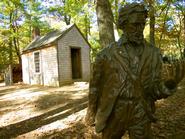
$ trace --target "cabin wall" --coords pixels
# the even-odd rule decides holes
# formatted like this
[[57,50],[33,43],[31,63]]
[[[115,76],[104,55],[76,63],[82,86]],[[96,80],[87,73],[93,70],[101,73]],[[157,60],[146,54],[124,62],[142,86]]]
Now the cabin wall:
[[57,50],[55,46],[54,47],[50,47],[43,49],[42,50],[42,65],[43,77],[44,85],[55,86],[59,86],[58,73],[58,67],[57,54]]
[[22,67],[23,81],[25,84],[30,84],[29,73],[29,54],[25,54],[21,56],[22,58]]
[[68,33],[60,39],[58,41],[58,52],[59,70],[59,80],[60,84],[64,84],[66,83],[73,82],[72,75],[71,54],[71,48],[80,48],[81,54],[81,72],[82,76],[81,81],[89,81],[90,75],[90,48],[88,44],[84,39],[76,27],[73,27]]
[[[22,63],[23,75],[23,82],[27,84],[37,84],[49,86],[59,86],[58,75],[58,68],[57,55],[57,51],[55,46],[51,46],[53,47],[49,47],[36,51],[35,51],[28,53],[22,55],[22,59],[23,65]],[[40,71],[41,72],[37,73],[35,71],[34,54],[34,52],[39,52],[40,54]]]

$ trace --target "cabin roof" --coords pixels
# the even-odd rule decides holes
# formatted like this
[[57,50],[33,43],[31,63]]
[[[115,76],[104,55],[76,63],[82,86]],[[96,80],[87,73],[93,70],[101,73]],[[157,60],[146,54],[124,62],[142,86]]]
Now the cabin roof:
[[46,35],[37,37],[29,44],[28,45],[23,51],[23,53],[28,51],[44,47],[45,46],[54,42],[60,37],[66,33],[70,30],[76,25],[74,24],[72,25],[67,27],[66,29],[62,30],[55,30],[48,33]]

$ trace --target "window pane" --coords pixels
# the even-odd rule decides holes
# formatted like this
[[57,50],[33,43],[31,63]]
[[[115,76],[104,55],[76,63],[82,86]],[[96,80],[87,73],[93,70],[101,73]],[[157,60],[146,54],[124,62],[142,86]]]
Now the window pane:
[[41,53],[37,52],[35,53],[34,54],[34,58],[35,68],[35,72],[40,72],[40,58],[39,54]]

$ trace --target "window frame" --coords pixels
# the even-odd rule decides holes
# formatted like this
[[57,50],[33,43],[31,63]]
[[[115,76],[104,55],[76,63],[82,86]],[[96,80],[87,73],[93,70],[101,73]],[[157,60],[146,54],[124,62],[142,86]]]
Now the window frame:
[[[39,74],[40,74],[41,70],[41,64],[40,55],[40,51],[37,51],[33,53],[34,67],[34,73]],[[36,57],[36,54],[38,54],[38,57]],[[38,69],[37,71],[37,67],[38,65]],[[34,59],[39,58],[36,60]]]

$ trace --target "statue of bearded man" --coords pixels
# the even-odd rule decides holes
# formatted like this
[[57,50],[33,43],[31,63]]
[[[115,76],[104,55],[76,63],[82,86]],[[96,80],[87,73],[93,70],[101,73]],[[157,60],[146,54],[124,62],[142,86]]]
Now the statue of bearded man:
[[125,132],[128,131],[130,139],[152,139],[151,128],[151,123],[155,121],[156,119],[154,115],[155,108],[154,103],[157,99],[165,98],[173,94],[176,89],[176,84],[173,80],[169,81],[163,82],[161,78],[161,71],[162,61],[160,51],[159,49],[149,44],[144,40],[143,33],[147,16],[147,11],[144,5],[136,3],[132,3],[124,6],[119,11],[118,27],[123,30],[123,34],[118,42],[114,42],[100,52],[97,56],[93,68],[93,73],[90,82],[89,103],[86,118],[86,122],[90,125],[95,125],[96,132],[98,133],[102,132],[102,139],[121,139]]

